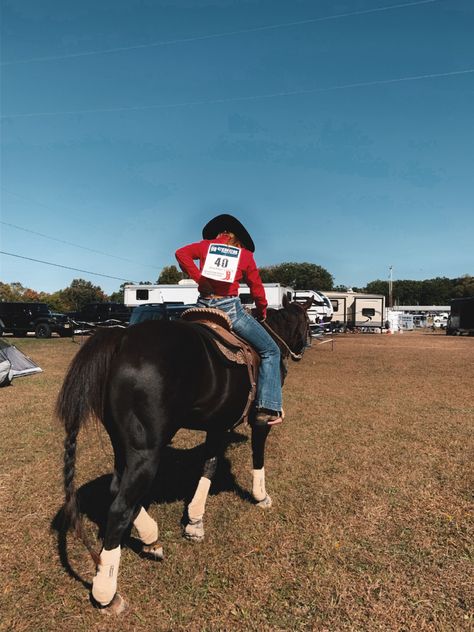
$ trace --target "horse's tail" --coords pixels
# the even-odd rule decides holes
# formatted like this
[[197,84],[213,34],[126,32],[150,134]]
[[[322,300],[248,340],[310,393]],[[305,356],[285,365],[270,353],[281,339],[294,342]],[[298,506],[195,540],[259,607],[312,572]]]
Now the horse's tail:
[[93,415],[99,420],[103,420],[107,379],[112,359],[124,334],[124,329],[120,328],[99,329],[80,349],[70,365],[56,403],[56,415],[64,425],[66,433],[64,445],[64,466],[63,475],[65,498],[63,512],[66,528],[73,530],[86,546],[95,562],[99,563],[99,555],[92,548],[83,531],[74,482],[77,438],[81,426]]

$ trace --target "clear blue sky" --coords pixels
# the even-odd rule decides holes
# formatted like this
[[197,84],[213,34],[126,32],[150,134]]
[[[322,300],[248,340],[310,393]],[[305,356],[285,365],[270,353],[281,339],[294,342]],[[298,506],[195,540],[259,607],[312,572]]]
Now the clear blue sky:
[[[219,212],[232,212],[245,223],[257,244],[256,259],[260,266],[289,261],[311,261],[327,268],[338,284],[361,286],[377,278],[387,278],[389,265],[394,265],[394,278],[418,279],[473,274],[474,196],[474,3],[470,0],[429,0],[407,3],[383,0],[54,0],[2,0],[2,74],[1,251],[131,280],[156,280],[163,266],[175,263],[174,252],[179,245],[199,239],[203,223]],[[110,293],[122,282],[1,255],[0,280],[18,282],[38,290],[52,291],[68,286],[73,278],[84,277]],[[12,224],[62,241],[54,241],[6,224]]]

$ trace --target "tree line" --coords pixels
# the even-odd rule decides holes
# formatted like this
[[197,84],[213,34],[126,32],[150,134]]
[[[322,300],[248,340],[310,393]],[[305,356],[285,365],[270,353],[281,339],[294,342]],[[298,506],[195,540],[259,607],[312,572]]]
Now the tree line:
[[[99,286],[80,278],[73,280],[69,287],[50,293],[36,291],[17,282],[8,284],[0,281],[0,301],[43,302],[48,304],[53,311],[68,312],[80,310],[89,302],[123,302],[123,288],[128,283],[123,283],[116,291],[108,295]],[[438,277],[421,281],[411,280],[399,280],[393,282],[392,301],[394,305],[448,305],[451,299],[461,297],[474,296],[474,277],[469,274],[456,278]],[[296,289],[330,291],[347,291],[347,286],[334,285],[334,277],[323,267],[313,263],[286,262],[281,264],[259,268],[263,283],[278,283]],[[384,295],[388,305],[389,297],[389,281],[379,279],[370,282],[364,287],[352,287],[353,291]],[[176,284],[186,276],[173,265],[164,267],[156,282],[160,284]],[[141,281],[142,285],[150,285],[152,281]]]

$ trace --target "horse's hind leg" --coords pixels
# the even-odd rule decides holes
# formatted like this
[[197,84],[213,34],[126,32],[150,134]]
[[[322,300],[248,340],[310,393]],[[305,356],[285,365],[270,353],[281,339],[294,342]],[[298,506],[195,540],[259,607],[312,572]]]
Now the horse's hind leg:
[[204,528],[203,519],[205,510],[205,506],[212,480],[216,470],[218,454],[222,450],[223,444],[223,432],[208,432],[206,436],[205,451],[206,457],[201,476],[195,493],[190,503],[187,508],[188,521],[184,529],[184,535],[188,540],[195,541],[202,541],[204,538]]
[[[100,555],[100,560],[96,574],[93,580],[92,595],[95,601],[102,606],[114,606],[113,601],[116,593],[121,551],[120,544],[125,531],[129,527],[143,497],[147,492],[154,479],[158,464],[158,449],[149,449],[131,449],[128,455],[126,465],[120,479],[120,485],[116,496],[109,510],[103,548]],[[118,603],[116,612],[121,611]]]
[[266,493],[265,480],[264,458],[266,441],[270,428],[266,425],[262,425],[252,424],[252,446],[253,468],[253,476],[252,495],[257,505],[262,508],[268,508],[272,506],[272,502],[271,497]]

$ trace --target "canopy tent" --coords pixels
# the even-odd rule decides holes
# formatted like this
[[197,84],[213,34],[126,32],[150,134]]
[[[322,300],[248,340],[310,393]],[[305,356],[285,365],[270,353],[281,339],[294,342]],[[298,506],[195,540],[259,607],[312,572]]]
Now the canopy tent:
[[37,364],[18,349],[4,340],[0,338],[0,386],[5,386],[10,384],[11,380],[17,377],[22,377],[43,371]]

